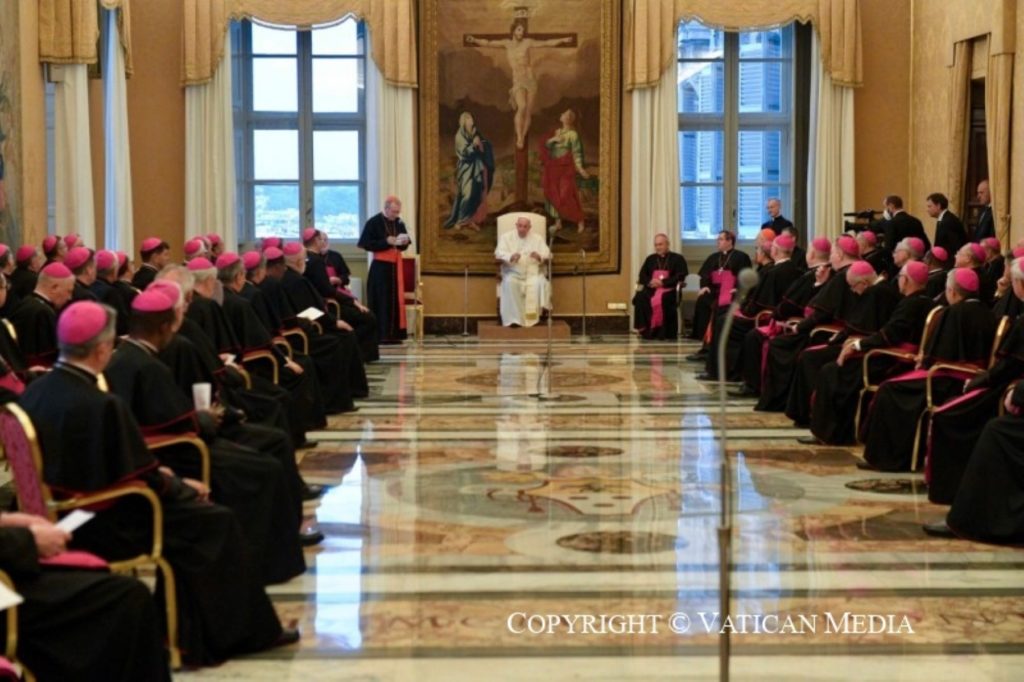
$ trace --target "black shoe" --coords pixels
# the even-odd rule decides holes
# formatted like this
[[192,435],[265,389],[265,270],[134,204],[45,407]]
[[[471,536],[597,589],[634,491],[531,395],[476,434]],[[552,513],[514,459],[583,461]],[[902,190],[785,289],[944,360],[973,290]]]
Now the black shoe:
[[947,524],[943,520],[943,522],[922,525],[922,529],[926,535],[931,537],[946,538],[957,538],[958,536],[951,530]]
[[719,379],[706,372],[696,375],[695,380],[703,382],[717,382]]
[[744,384],[737,389],[727,391],[727,393],[730,397],[739,398],[758,397],[759,393],[745,384]]
[[302,501],[309,501],[314,500],[323,495],[327,488],[326,486],[315,484],[308,484],[304,483],[302,488],[301,495]]
[[312,528],[299,534],[300,544],[304,547],[314,546],[320,544],[325,538],[324,534],[316,528]]
[[318,446],[318,441],[306,439],[296,447],[296,450],[306,449],[310,449],[314,448]]
[[700,351],[696,353],[689,355],[685,357],[686,361],[691,362],[705,362],[707,358],[708,352],[706,351]]
[[276,647],[286,646],[298,643],[300,639],[300,631],[296,628],[282,628],[282,632],[271,646]]
[[881,471],[868,462],[863,460],[856,461],[856,467],[861,470],[870,471]]
[[822,441],[816,437],[812,435],[813,436],[801,436],[796,439],[798,443],[808,445],[823,445]]

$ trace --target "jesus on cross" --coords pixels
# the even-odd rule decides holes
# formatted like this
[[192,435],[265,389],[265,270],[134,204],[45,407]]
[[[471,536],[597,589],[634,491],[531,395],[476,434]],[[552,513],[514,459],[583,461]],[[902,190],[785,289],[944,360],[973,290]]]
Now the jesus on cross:
[[480,37],[467,34],[464,39],[466,45],[505,48],[512,74],[512,85],[509,91],[509,103],[515,113],[514,120],[516,139],[516,148],[522,150],[525,145],[530,123],[537,85],[532,69],[530,52],[533,48],[556,47],[576,47],[576,34],[557,36],[545,34],[527,38],[527,20],[524,8],[517,8],[514,20],[511,27],[511,37],[497,36]]

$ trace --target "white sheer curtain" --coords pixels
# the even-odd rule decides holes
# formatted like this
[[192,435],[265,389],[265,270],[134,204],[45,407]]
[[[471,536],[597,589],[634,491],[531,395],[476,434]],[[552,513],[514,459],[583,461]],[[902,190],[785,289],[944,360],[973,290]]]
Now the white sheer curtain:
[[[394,195],[401,199],[403,207],[402,217],[413,240],[412,249],[418,252],[418,244],[415,213],[416,199],[415,88],[395,86],[386,82],[373,59],[368,57],[366,61],[367,145],[367,215],[371,216],[380,211],[387,196]],[[371,54],[370,42],[374,36],[368,36],[366,54]]]
[[124,56],[118,28],[117,11],[103,10],[107,31],[103,84],[104,100],[105,158],[105,249],[120,250],[130,254],[134,253],[133,236],[133,216],[129,137]]
[[632,90],[632,119],[631,134],[632,162],[630,175],[631,191],[630,221],[631,225],[631,285],[637,281],[640,266],[644,257],[653,250],[653,237],[662,231],[668,235],[671,249],[678,252],[680,248],[680,186],[678,153],[677,72],[674,61],[655,87]]
[[809,233],[810,237],[819,236],[836,237],[843,230],[843,213],[855,210],[854,119],[854,89],[836,85],[822,67],[819,41],[815,33],[812,42],[811,86],[810,98],[807,215],[811,222]]
[[227,31],[224,56],[209,83],[186,86],[185,195],[185,233],[187,237],[197,234],[215,233],[221,236],[228,249],[235,250],[238,244],[236,226],[236,181],[234,147],[234,129],[232,105],[231,44],[231,32]]
[[95,222],[90,144],[90,138],[87,65],[83,64],[50,65],[50,75],[55,84],[56,231],[65,234],[78,232],[86,244],[95,245]]

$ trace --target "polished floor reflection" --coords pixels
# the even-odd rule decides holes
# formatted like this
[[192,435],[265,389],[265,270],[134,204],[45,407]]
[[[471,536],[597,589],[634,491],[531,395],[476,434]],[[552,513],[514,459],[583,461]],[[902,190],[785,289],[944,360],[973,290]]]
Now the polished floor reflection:
[[731,628],[734,680],[846,679],[927,680],[1019,679],[1024,654],[1024,556],[1019,550],[925,538],[919,525],[941,519],[944,510],[928,503],[916,476],[867,474],[854,466],[854,449],[800,446],[794,438],[807,434],[780,415],[753,413],[751,401],[732,400],[725,411],[736,484],[732,620],[718,614],[719,429],[721,422],[716,389],[693,379],[700,367],[684,362],[690,344],[644,344],[621,336],[555,345],[549,384],[543,370],[544,344],[508,346],[442,338],[394,349],[369,370],[372,395],[356,414],[334,418],[301,463],[306,479],[335,486],[311,507],[329,539],[308,554],[309,572],[270,591],[283,618],[299,620],[303,635],[301,645],[179,676],[183,679],[404,680],[579,679],[593,680],[714,679],[719,630]]

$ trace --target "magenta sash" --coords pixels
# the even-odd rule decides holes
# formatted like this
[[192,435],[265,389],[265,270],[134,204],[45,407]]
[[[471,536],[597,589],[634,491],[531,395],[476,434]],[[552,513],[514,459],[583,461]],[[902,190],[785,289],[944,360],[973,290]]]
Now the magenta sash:
[[735,276],[730,270],[718,270],[710,274],[711,282],[719,286],[717,305],[720,307],[729,305],[731,301],[732,295],[736,280]]
[[[340,285],[336,285],[336,290],[347,297],[354,299],[356,298],[354,294],[348,289]],[[331,265],[327,265],[326,267],[329,277],[338,277],[336,270]]]
[[[664,315],[662,299],[668,288],[664,286],[660,286],[655,292],[651,300],[652,312],[650,327],[651,330],[661,327],[664,321]],[[669,271],[663,270],[655,270],[652,275],[652,279],[656,279],[663,280],[669,276]]]

